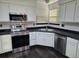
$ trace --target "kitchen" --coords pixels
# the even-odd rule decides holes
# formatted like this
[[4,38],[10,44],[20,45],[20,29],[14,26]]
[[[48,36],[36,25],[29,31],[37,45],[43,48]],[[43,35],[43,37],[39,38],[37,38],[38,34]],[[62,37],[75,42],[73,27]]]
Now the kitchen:
[[0,58],[79,58],[79,27],[79,23],[78,19],[79,14],[78,9],[79,11],[79,3],[78,5],[79,0],[0,0],[0,36]]

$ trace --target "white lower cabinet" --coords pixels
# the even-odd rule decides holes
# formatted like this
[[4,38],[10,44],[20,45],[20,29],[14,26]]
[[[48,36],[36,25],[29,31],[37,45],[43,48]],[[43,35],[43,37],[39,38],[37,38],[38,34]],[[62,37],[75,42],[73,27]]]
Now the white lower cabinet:
[[0,55],[2,52],[2,47],[1,40],[1,36],[0,38]]
[[30,46],[32,46],[36,44],[36,32],[30,32]]
[[78,43],[77,54],[77,58],[79,58],[79,41]]
[[73,58],[77,58],[76,57],[77,50],[78,40],[68,37],[67,36],[67,41],[66,52],[66,56]]
[[3,53],[7,52],[12,51],[12,46],[11,35],[1,35],[0,38],[0,54]]
[[54,47],[54,33],[41,32],[30,32],[30,46],[37,45],[41,45],[45,46]]
[[3,52],[13,51],[12,50],[12,46],[11,35],[2,35],[4,36],[0,36],[2,37],[2,42],[1,40],[2,44],[2,48]]
[[37,45],[41,45],[45,46],[54,47],[54,33],[41,32],[37,32],[37,36],[36,39]]

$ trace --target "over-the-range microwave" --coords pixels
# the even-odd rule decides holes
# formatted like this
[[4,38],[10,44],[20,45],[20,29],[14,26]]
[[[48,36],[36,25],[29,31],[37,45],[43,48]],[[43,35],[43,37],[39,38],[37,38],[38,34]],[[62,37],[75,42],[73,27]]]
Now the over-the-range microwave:
[[27,19],[27,15],[17,14],[9,14],[10,20],[11,21],[26,21]]

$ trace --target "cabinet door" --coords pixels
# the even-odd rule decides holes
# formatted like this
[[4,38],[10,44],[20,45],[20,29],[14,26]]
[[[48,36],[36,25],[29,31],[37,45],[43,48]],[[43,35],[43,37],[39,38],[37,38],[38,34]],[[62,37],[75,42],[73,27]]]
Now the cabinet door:
[[79,42],[78,40],[78,44],[77,53],[77,58],[79,58]]
[[3,53],[10,51],[12,51],[12,44],[11,35],[2,35],[1,38],[2,45],[2,49]]
[[54,47],[54,33],[45,33],[44,40],[43,38],[44,44],[45,46]]
[[44,40],[43,42],[44,37],[43,32],[36,32],[36,44],[39,45],[44,45]]
[[66,52],[66,56],[73,58],[77,57],[76,56],[77,46],[78,41],[75,39],[68,37],[67,36],[67,41]]
[[62,4],[72,1],[74,0],[59,0],[59,3]]
[[54,44],[55,40],[54,42],[55,38],[55,34],[53,32],[51,36],[52,36],[52,41],[53,39],[52,44],[53,44],[52,47],[54,47]]
[[36,33],[34,32],[30,32],[30,46],[37,44],[36,43]]
[[65,22],[73,22],[74,14],[75,10],[76,0],[66,3],[66,13],[65,18]]
[[79,0],[77,0],[77,2],[75,14],[75,22],[79,22]]
[[26,7],[25,6],[17,5],[10,4],[10,13],[15,14],[25,14],[26,10]]
[[0,37],[0,55],[2,52],[2,47],[1,36]]
[[65,4],[61,5],[60,4],[59,13],[59,20],[62,21],[60,22],[65,21],[65,6],[66,8]]
[[4,21],[9,21],[9,11],[8,4],[6,4],[0,3],[0,21],[6,22]]
[[37,32],[37,44],[40,45],[52,47],[54,47],[54,34],[52,33],[41,32]]

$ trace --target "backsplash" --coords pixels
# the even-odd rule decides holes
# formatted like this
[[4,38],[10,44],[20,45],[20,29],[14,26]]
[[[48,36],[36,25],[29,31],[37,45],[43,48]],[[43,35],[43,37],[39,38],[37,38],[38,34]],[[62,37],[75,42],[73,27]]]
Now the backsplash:
[[11,23],[7,23],[1,22],[0,25],[0,29],[10,29],[10,25],[9,24]]
[[79,24],[77,23],[66,23],[64,27],[72,30],[79,31]]
[[20,26],[28,28],[26,27],[30,26],[34,26],[35,24],[36,23],[31,21],[29,22],[0,22],[0,29],[9,29],[7,28],[11,29],[13,25],[14,26]]

